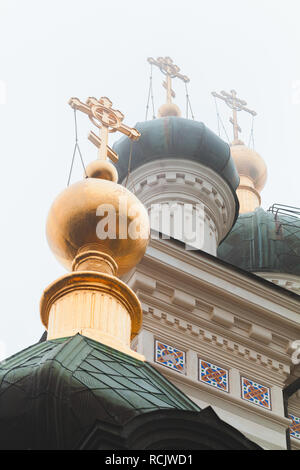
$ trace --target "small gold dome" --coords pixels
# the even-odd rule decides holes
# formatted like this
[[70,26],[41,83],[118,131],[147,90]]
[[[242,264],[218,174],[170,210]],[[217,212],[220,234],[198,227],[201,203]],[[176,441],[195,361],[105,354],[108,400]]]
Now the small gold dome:
[[166,103],[162,105],[161,105],[158,111],[158,117],[163,117],[174,116],[179,117],[181,116],[181,112],[179,108],[176,104],[172,103]]
[[259,193],[262,190],[265,184],[267,177],[267,168],[265,162],[259,154],[253,150],[242,144],[236,145],[231,145],[231,154],[236,166],[238,172],[241,178],[243,176],[250,178],[253,181],[254,187]]
[[87,177],[92,178],[99,178],[111,181],[117,183],[118,179],[118,174],[116,168],[107,160],[102,160],[98,159],[94,161],[93,161],[87,165],[86,169],[86,173]]
[[91,246],[92,250],[107,254],[113,258],[118,266],[118,275],[121,275],[133,268],[140,261],[146,250],[150,231],[148,214],[142,203],[129,191],[125,187],[104,179],[88,178],[69,186],[57,197],[50,209],[47,221],[46,232],[49,245],[55,256],[67,269],[71,270],[74,259],[85,246]]

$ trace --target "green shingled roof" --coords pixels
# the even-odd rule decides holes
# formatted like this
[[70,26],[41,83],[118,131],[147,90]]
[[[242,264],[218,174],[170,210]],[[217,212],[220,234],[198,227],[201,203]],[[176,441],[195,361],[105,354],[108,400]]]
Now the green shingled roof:
[[[21,443],[14,448],[32,447],[39,448],[72,448],[81,437],[97,420],[115,425],[121,425],[137,415],[157,410],[182,410],[199,411],[198,407],[148,363],[143,362],[83,336],[77,335],[73,337],[48,341],[32,346],[13,356],[0,364],[0,422],[5,425],[5,437],[3,433],[0,448],[6,448],[13,440],[15,444]],[[28,433],[26,438],[24,443],[24,433]]]
[[300,276],[300,219],[296,217],[264,211],[262,208],[257,208],[255,211],[243,214],[239,216],[233,228],[227,237],[218,248],[218,257],[229,263],[251,272],[269,272],[290,274]]

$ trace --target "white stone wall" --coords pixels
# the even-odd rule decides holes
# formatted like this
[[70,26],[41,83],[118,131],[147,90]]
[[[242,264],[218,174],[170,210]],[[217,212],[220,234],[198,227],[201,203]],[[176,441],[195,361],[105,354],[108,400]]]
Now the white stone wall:
[[[259,279],[243,274],[223,264],[213,257],[185,250],[183,245],[167,240],[152,240],[144,258],[138,266],[126,276],[126,280],[141,300],[144,314],[143,327],[136,343],[137,351],[145,355],[148,360],[201,407],[212,406],[220,418],[237,428],[245,435],[266,449],[286,449],[286,431],[291,421],[285,417],[282,392],[291,375],[293,367],[291,360],[291,343],[300,337],[299,300],[273,288],[260,283]],[[209,362],[228,372],[228,391],[217,388],[209,383],[199,380],[199,358]],[[269,390],[270,408],[259,405],[243,398],[241,383],[242,377]],[[183,371],[156,361],[155,340],[184,354],[185,358]]]
[[[187,244],[169,240],[152,239],[146,254],[138,266],[124,277],[142,302],[144,316],[142,329],[132,346],[202,408],[212,406],[221,419],[238,429],[246,436],[266,449],[286,449],[286,431],[292,420],[285,417],[282,391],[290,380],[294,369],[291,359],[291,343],[300,338],[300,301],[261,282],[253,276],[244,274],[214,258],[219,243],[231,229],[235,214],[235,200],[231,190],[225,181],[209,168],[183,158],[153,161],[135,170],[130,176],[127,186],[148,207],[150,217],[152,204],[158,204],[163,213],[169,203],[191,204],[194,209],[198,203],[203,206],[203,217],[198,220],[199,225],[203,224],[203,240],[194,246],[213,256],[209,256],[187,249]],[[178,239],[172,231],[172,224],[165,223],[162,232]],[[286,279],[283,286],[295,290],[295,280]],[[282,285],[282,279],[262,275],[272,282]],[[157,225],[157,214],[152,212],[152,227]],[[204,368],[205,376],[200,374],[200,359]],[[299,444],[293,438],[293,449]],[[257,393],[259,398],[251,397]]]

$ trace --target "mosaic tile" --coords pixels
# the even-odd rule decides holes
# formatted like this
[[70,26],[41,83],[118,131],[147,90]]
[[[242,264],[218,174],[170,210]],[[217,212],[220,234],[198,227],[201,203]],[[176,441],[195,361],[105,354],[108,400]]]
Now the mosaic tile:
[[202,359],[199,359],[199,380],[207,384],[224,391],[228,392],[229,388],[229,375],[228,370],[222,368]]
[[156,340],[155,347],[155,360],[156,362],[179,372],[184,373],[185,371],[185,352],[179,350],[175,348],[160,341]]
[[270,388],[269,388],[249,379],[242,377],[242,398],[250,402],[265,408],[267,409],[271,409],[271,401]]
[[289,428],[290,432],[290,436],[299,440],[300,440],[300,417],[297,417],[293,415],[289,414],[289,418],[291,418],[293,422],[292,423]]

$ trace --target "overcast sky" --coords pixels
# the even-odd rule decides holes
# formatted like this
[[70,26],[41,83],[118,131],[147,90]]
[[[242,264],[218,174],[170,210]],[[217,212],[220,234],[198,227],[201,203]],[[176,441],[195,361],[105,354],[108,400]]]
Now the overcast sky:
[[[189,88],[195,118],[217,132],[215,105],[210,92],[234,89],[258,114],[255,120],[255,148],[265,159],[270,177],[262,194],[262,206],[267,209],[274,202],[299,206],[300,142],[300,0],[180,0],[114,0],[0,0],[0,93],[1,219],[0,356],[7,356],[36,342],[44,331],[39,316],[39,301],[44,288],[65,272],[52,255],[45,239],[45,222],[52,200],[66,187],[74,143],[73,112],[67,104],[69,97],[76,96],[84,100],[89,96],[108,96],[126,116],[124,122],[131,125],[144,120],[149,80],[147,57],[170,56],[191,79]],[[85,138],[91,126],[86,116],[78,116],[80,146],[86,163],[95,158],[95,149]],[[153,70],[154,96],[156,107],[164,101],[164,91],[161,86],[162,78],[157,70]],[[240,116],[243,139],[247,144],[251,125],[250,115]],[[185,109],[183,83],[174,83],[177,104]],[[230,134],[229,110],[220,102],[220,111]],[[75,165],[72,181],[80,180],[82,173],[79,158]]]

